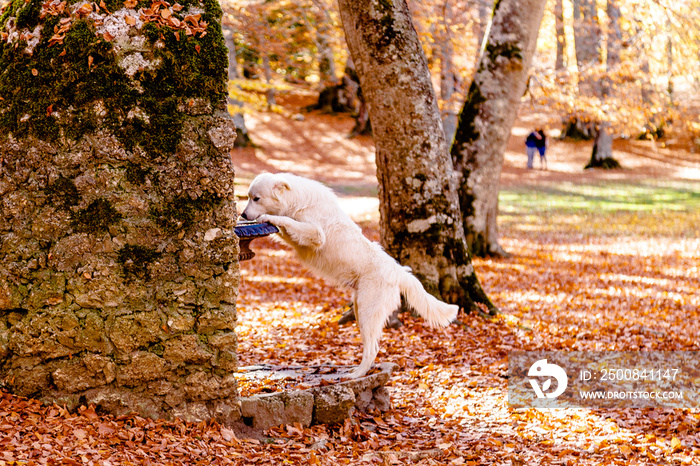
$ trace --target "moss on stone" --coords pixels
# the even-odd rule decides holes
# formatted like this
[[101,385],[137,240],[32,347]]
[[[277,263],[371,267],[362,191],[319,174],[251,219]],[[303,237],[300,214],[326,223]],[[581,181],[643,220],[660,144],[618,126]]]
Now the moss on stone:
[[68,209],[73,206],[78,205],[80,201],[80,196],[74,182],[66,177],[60,176],[57,180],[50,184],[45,190],[46,195],[51,201],[53,205],[63,209]]
[[34,2],[23,2],[25,6],[19,5],[15,5],[16,23],[18,29],[27,28],[31,30],[38,24],[40,9],[41,11],[41,2],[32,1]]
[[120,220],[123,216],[105,199],[101,198],[95,200],[85,208],[74,213],[72,217],[72,225],[75,231],[93,234],[104,232],[113,224]]
[[[215,26],[222,11],[215,0],[206,0],[202,20],[209,23],[206,34],[188,38],[183,31],[174,32],[170,27],[147,23],[141,31],[151,42],[152,50],[143,52],[144,58],[159,65],[141,70],[131,79],[118,64],[120,56],[113,43],[98,34],[93,20],[69,14],[70,4],[63,15],[38,18],[43,0],[14,0],[6,9],[0,24],[5,33],[11,27],[32,29],[38,24],[43,23],[41,38],[31,54],[27,53],[25,39],[11,44],[6,39],[0,40],[0,131],[20,137],[31,135],[51,142],[62,136],[76,140],[100,126],[111,130],[129,151],[140,145],[152,158],[172,155],[181,139],[183,115],[178,109],[178,101],[188,97],[208,98],[213,102],[224,102],[226,94],[226,75],[228,54],[220,28]],[[54,29],[61,19],[69,17],[73,19],[62,43],[48,45]],[[129,111],[137,106],[147,118],[128,118]],[[106,5],[108,12],[124,7],[122,1],[109,1]],[[201,2],[188,0],[181,2],[184,12],[191,6],[201,7]],[[99,101],[103,111],[98,112],[90,103]],[[163,41],[157,47],[155,41]]]
[[152,207],[149,213],[154,220],[166,233],[171,234],[178,231],[186,231],[198,222],[197,221],[203,217],[203,213],[209,213],[221,202],[220,198],[214,195],[208,193],[196,199],[193,199],[187,196],[182,196],[175,199],[162,207]]
[[153,345],[149,348],[145,349],[151,353],[155,354],[158,356],[163,357],[164,351],[164,346],[162,343],[158,343],[154,345]]
[[116,129],[116,136],[124,145],[127,150],[133,150],[136,146],[140,146],[153,158],[164,156],[174,153],[182,137],[182,122],[184,118],[184,114],[178,110],[178,97],[165,97],[161,98],[149,98],[139,99],[138,104],[140,108],[145,108],[148,115],[148,121],[141,118],[133,118],[126,121]]
[[142,279],[150,279],[149,265],[161,255],[153,249],[137,245],[127,245],[119,250],[117,257],[117,262],[121,265],[125,276],[130,277],[134,277]]
[[136,164],[129,162],[126,167],[125,174],[126,180],[130,183],[134,185],[141,185],[145,183],[148,176],[151,172],[151,168],[145,168]]
[[[5,110],[0,117],[0,129],[7,133],[13,133],[17,136],[31,135],[50,141],[54,140],[64,131],[66,136],[73,139],[79,139],[85,131],[98,126],[93,110],[85,110],[80,112],[73,110],[101,97],[112,99],[129,92],[128,80],[113,62],[112,45],[96,36],[93,24],[84,19],[75,20],[65,35],[64,43],[49,46],[50,32],[58,24],[60,17],[48,17],[45,21],[40,40],[31,55],[25,52],[25,43],[11,44],[1,40],[0,68],[5,70],[0,76],[0,92]],[[32,0],[32,4],[41,2]]]

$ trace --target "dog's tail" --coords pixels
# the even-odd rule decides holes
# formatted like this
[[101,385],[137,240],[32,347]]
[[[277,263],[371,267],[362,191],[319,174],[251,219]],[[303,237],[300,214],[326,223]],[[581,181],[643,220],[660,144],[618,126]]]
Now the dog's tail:
[[443,302],[426,292],[419,280],[411,273],[402,267],[403,271],[399,279],[399,287],[401,292],[405,297],[408,304],[410,306],[434,328],[445,327],[455,320],[459,309],[458,305],[448,304]]

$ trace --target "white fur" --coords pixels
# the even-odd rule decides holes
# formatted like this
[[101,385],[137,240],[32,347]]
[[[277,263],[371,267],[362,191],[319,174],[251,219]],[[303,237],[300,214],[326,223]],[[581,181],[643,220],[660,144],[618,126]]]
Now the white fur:
[[458,306],[444,303],[426,292],[417,278],[392,258],[377,244],[364,237],[359,227],[342,211],[334,194],[330,189],[318,182],[287,173],[258,175],[253,181],[248,192],[249,202],[241,217],[246,219],[272,223],[279,228],[281,237],[296,250],[302,262],[318,274],[354,290],[354,309],[363,344],[362,362],[349,376],[354,378],[361,377],[369,370],[377,355],[383,326],[391,313],[399,307],[402,293],[409,304],[434,327],[445,327],[454,320],[458,311]]

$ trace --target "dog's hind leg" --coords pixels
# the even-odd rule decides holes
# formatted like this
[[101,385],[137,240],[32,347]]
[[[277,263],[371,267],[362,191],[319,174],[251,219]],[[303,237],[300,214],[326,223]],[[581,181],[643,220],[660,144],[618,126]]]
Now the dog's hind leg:
[[400,304],[400,293],[398,288],[384,288],[368,279],[364,288],[361,284],[356,292],[354,300],[356,318],[363,345],[362,360],[359,366],[348,375],[351,378],[358,378],[364,376],[370,369],[379,351],[379,343],[384,325],[388,317]]

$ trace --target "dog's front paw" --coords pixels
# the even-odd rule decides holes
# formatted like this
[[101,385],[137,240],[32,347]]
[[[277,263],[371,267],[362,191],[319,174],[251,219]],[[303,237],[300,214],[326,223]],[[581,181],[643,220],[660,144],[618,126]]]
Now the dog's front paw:
[[263,214],[256,218],[255,220],[260,223],[269,223],[274,224],[272,220],[273,218],[273,216],[267,214]]

